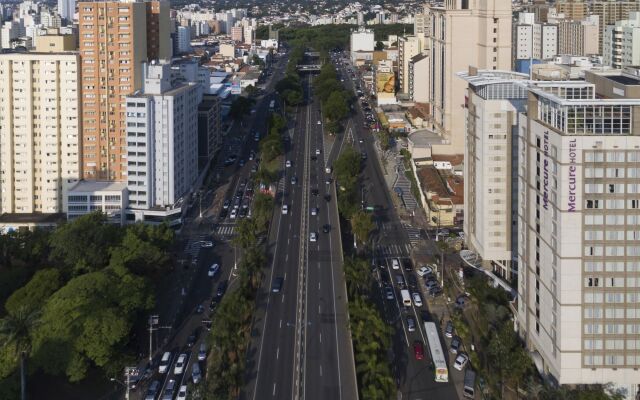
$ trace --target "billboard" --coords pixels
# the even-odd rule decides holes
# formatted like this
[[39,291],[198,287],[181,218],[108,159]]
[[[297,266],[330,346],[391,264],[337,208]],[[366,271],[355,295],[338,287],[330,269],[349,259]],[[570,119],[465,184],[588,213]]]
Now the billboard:
[[395,94],[395,77],[394,73],[390,72],[379,72],[376,76],[376,93],[386,93]]

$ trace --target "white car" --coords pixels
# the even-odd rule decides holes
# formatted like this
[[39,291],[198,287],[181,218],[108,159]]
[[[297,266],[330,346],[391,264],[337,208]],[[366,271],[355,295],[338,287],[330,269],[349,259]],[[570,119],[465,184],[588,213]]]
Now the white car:
[[234,208],[231,212],[230,215],[230,219],[236,219],[237,215],[237,209]]
[[165,352],[162,357],[158,368],[158,373],[163,374],[167,372],[169,365],[170,364],[172,355],[171,352]]
[[315,207],[311,209],[311,214],[312,216],[316,216],[318,213],[318,208],[315,208]]
[[218,264],[214,264],[212,265],[211,265],[208,271],[208,275],[209,277],[213,277],[218,273],[220,268]]
[[392,269],[396,270],[400,269],[400,263],[398,259],[397,258],[393,258],[392,261]]
[[321,153],[320,149],[316,149],[315,153],[316,155],[320,155]]
[[460,371],[462,371],[468,362],[469,358],[468,357],[465,353],[461,353],[457,355],[457,356],[454,363],[454,368]]
[[412,295],[414,306],[419,307],[420,307],[423,305],[420,294],[416,292],[415,291]]
[[184,385],[180,386],[176,400],[186,400],[187,398],[187,385]]
[[312,242],[316,242],[317,240],[317,233],[315,232],[311,232],[310,235],[310,241]]
[[287,206],[286,204],[282,206],[282,214],[284,215],[288,214],[288,204]]
[[319,119],[317,122],[318,125],[321,125],[321,121]]
[[421,277],[423,277],[427,275],[432,273],[433,271],[430,267],[426,266],[422,266],[417,270],[417,274]]
[[213,242],[211,241],[202,241],[201,243],[201,247],[204,248],[212,248],[213,246]]
[[202,342],[200,345],[198,355],[198,360],[200,361],[204,361],[206,358],[207,354],[206,343]]
[[287,160],[285,164],[286,167],[288,168],[292,166],[292,164],[290,160]]
[[174,368],[174,373],[175,375],[179,375],[183,373],[185,368],[187,355],[185,353],[181,353],[178,359]]

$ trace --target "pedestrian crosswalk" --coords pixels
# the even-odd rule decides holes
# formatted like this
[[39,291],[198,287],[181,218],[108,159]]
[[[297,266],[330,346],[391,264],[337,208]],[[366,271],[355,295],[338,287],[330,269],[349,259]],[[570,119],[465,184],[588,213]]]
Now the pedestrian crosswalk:
[[190,238],[185,247],[184,253],[187,255],[191,256],[193,258],[197,257],[201,249],[200,240],[201,242],[200,238],[197,238],[193,237],[195,238]]
[[214,227],[214,234],[223,239],[226,238],[233,236],[235,232],[236,227],[235,224],[221,224]]
[[404,224],[404,228],[407,233],[412,246],[415,246],[420,240],[420,229],[406,224]]
[[395,244],[377,245],[374,250],[375,256],[378,257],[409,257],[411,250],[411,245],[404,243],[406,244]]

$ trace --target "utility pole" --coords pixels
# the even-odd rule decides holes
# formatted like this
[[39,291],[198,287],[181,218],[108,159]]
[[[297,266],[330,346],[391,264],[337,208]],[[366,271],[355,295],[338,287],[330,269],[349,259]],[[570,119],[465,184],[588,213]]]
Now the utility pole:
[[159,326],[159,315],[150,315],[148,320],[149,328],[149,352],[148,361],[150,365],[152,364],[153,348],[152,344],[153,336],[153,332],[162,329],[171,329],[171,326]]

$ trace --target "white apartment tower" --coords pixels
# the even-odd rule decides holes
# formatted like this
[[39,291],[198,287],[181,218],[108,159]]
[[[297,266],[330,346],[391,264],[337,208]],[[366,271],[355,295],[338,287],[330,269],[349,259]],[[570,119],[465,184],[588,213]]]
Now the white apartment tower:
[[360,27],[356,30],[351,32],[350,39],[350,45],[351,57],[352,61],[355,60],[355,54],[358,52],[372,52],[375,46],[374,37],[374,33],[372,30]]
[[555,24],[546,24],[535,23],[535,13],[520,13],[518,22],[514,27],[513,47],[514,49],[514,59],[519,60],[535,59],[542,60],[551,59],[557,55],[558,45],[558,26]]
[[[638,78],[626,76],[603,80],[596,96],[596,86],[588,82],[540,82],[530,86],[527,111],[519,117],[517,185],[518,243],[517,260],[519,272],[517,314],[518,330],[532,351],[538,368],[561,384],[588,384],[612,382],[616,386],[627,390],[627,399],[634,399],[640,381],[640,233],[640,99],[616,95],[625,91],[627,83]],[[601,98],[600,88],[606,89],[613,98]]]
[[618,21],[613,25],[606,26],[603,41],[603,58],[604,64],[617,68],[622,68],[626,66],[635,66],[640,65],[640,12],[629,12],[629,19]]
[[77,52],[58,53],[12,53],[0,54],[0,166],[2,178],[0,182],[0,200],[2,213],[60,213],[65,211],[66,192],[81,178],[80,150],[81,136],[80,59]]
[[58,12],[59,16],[67,21],[73,21],[76,7],[76,0],[58,0]]
[[527,75],[509,71],[479,70],[472,67],[468,72],[459,73],[459,77],[468,83],[466,118],[467,123],[464,159],[464,191],[465,195],[464,210],[464,231],[468,247],[480,256],[485,267],[492,270],[496,275],[509,280],[516,269],[512,262],[515,240],[512,241],[513,197],[510,171],[518,166],[518,160],[512,158],[518,124],[518,114],[524,110],[528,93],[524,85],[519,84]]
[[171,207],[184,195],[189,192],[198,175],[198,106],[202,97],[202,89],[198,83],[171,79],[171,65],[167,63],[153,64],[148,65],[143,90],[126,98],[127,144],[129,207],[135,209],[146,210]]
[[512,7],[510,0],[446,0],[444,7],[427,5],[426,10],[430,20],[428,25],[430,29],[426,46],[430,52],[429,102],[431,110],[431,128],[443,138],[443,145],[434,145],[432,150],[436,154],[462,154],[464,150],[465,126],[464,118],[460,118],[465,102],[466,83],[455,75],[459,71],[467,71],[471,64],[481,69],[500,70],[509,70],[511,66]]

